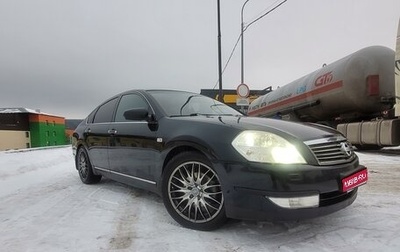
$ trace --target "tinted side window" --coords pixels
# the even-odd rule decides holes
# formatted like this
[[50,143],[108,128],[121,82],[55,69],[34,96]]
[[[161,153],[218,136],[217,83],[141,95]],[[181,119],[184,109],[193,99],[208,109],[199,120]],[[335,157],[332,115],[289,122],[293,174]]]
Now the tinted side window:
[[94,118],[93,123],[98,123],[111,122],[112,120],[113,113],[116,105],[117,99],[116,97],[115,99],[111,100],[104,104],[100,106]]
[[89,124],[93,123],[93,121],[96,110],[95,110],[91,112],[87,118],[87,121],[85,121]]
[[147,103],[143,97],[137,94],[129,94],[122,96],[122,97],[119,103],[116,114],[115,118],[115,122],[123,122],[128,121],[123,117],[124,112],[130,109],[137,108],[143,108],[148,109],[149,107],[148,103]]

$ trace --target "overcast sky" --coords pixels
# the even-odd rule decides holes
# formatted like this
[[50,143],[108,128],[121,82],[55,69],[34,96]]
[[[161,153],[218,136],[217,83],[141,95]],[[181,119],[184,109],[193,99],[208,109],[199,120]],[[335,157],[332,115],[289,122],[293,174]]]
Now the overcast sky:
[[[25,107],[69,118],[83,118],[97,105],[114,94],[131,89],[168,88],[198,92],[202,89],[218,88],[217,25],[217,0],[19,0],[0,0],[0,107]],[[397,29],[400,13],[400,0],[288,0],[285,4],[249,27],[245,34],[245,82],[252,89],[282,86],[321,67],[325,63],[330,63],[367,46],[381,45],[394,49]],[[221,0],[222,59],[226,62],[240,34],[240,10],[245,0]],[[240,43],[223,76],[223,89],[235,89],[240,82]],[[249,0],[244,11],[244,22],[248,23],[281,1],[270,0]]]

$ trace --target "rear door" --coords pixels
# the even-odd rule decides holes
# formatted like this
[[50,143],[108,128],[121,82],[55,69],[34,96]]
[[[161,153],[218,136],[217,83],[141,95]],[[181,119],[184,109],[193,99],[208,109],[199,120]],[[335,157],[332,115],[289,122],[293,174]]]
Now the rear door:
[[109,170],[108,150],[110,143],[110,126],[118,99],[114,98],[101,105],[96,112],[94,116],[93,121],[89,123],[84,133],[88,147],[89,154],[92,164],[96,169],[105,170]]

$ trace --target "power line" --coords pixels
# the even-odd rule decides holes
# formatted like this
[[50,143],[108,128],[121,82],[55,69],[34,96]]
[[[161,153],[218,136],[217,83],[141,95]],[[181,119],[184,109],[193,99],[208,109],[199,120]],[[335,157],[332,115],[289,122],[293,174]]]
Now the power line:
[[259,17],[254,20],[247,25],[245,26],[244,31],[251,25],[257,21],[264,17],[279,7],[286,2],[288,1],[286,0],[283,1],[273,8]]
[[271,8],[281,0],[277,0],[264,9],[257,14],[247,20],[253,20],[264,14],[265,12]]
[[[239,35],[237,40],[234,46],[226,63],[223,69],[222,73],[224,73],[224,72],[233,56],[234,53],[240,40],[241,36],[242,35]],[[214,85],[213,89],[215,89],[215,88],[219,82],[219,80],[217,80],[215,85]]]
[[[279,7],[286,2],[288,1],[286,0],[283,1],[270,10],[263,14],[259,17],[252,21],[247,25],[245,26],[243,31],[246,31],[248,27],[254,23],[267,15]],[[224,73],[229,63],[232,58],[234,53],[241,38],[241,34],[240,34],[234,46],[226,63],[222,71],[222,75]],[[214,90],[217,85],[218,85],[219,81],[219,79],[217,79],[216,83],[213,88]],[[273,4],[268,7],[267,8],[267,9],[273,5]],[[274,3],[275,4],[277,1]]]

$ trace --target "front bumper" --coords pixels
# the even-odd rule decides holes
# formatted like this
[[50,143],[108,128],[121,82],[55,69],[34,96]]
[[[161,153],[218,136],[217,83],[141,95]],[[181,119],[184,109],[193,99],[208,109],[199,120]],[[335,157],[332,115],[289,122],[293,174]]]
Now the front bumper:
[[[229,218],[248,220],[271,221],[286,221],[312,218],[332,213],[348,206],[353,203],[357,196],[357,188],[347,192],[341,192],[341,179],[366,168],[358,164],[357,158],[352,163],[330,166],[290,165],[268,165],[256,163],[224,163],[214,164],[220,174],[224,193],[226,213]],[[317,205],[313,200],[309,207],[305,206],[291,208],[282,204],[274,203],[271,199],[290,199],[295,201],[299,199],[310,199],[314,200],[317,196]]]

